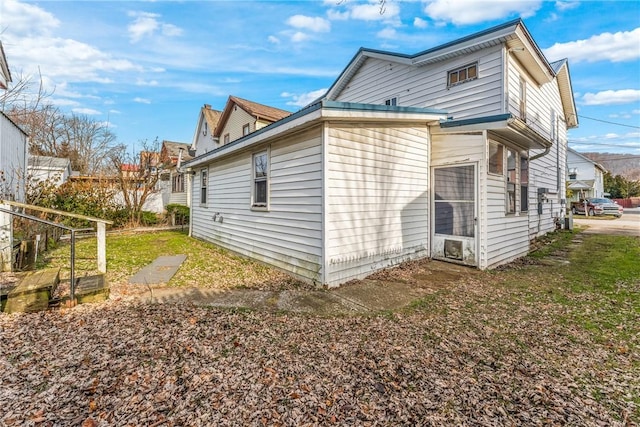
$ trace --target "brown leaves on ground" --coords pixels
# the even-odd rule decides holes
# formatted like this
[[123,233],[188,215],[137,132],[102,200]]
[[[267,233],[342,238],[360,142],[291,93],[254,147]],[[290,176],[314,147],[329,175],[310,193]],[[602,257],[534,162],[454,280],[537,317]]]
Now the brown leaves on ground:
[[[184,304],[166,305],[117,302],[80,306],[70,310],[23,315],[0,315],[0,425],[104,426],[321,425],[628,425],[638,421],[638,356],[592,342],[587,334],[553,322],[556,305],[506,304],[504,296],[487,292],[508,292],[506,288],[488,287],[472,279],[439,296],[437,305],[417,312],[374,316],[323,318],[272,313],[217,310]],[[490,302],[477,304],[486,297]]]

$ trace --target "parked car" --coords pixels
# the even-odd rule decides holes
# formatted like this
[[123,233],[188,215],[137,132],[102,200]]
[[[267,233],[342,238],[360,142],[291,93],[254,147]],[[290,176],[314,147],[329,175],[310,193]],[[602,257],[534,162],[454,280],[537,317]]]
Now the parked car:
[[583,199],[578,202],[573,202],[571,206],[571,210],[573,214],[585,214],[585,203],[586,201],[587,211],[589,216],[600,215],[613,215],[617,217],[621,217],[623,213],[623,207],[610,199],[606,198],[591,198],[587,199]]

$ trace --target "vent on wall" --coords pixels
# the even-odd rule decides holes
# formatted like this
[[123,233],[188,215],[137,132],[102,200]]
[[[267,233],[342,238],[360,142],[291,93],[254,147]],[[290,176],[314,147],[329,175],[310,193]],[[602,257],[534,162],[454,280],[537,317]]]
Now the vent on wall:
[[446,258],[454,259],[459,260],[463,260],[463,246],[462,241],[452,240],[446,239],[444,243],[444,254]]

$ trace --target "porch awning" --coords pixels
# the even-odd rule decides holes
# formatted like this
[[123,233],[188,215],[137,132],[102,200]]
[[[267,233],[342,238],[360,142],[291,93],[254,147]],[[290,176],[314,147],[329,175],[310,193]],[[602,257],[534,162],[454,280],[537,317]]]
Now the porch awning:
[[509,113],[499,115],[484,117],[455,120],[444,120],[439,122],[441,131],[436,133],[454,133],[476,131],[488,131],[490,135],[494,135],[501,139],[511,142],[525,149],[544,149],[552,146],[552,141],[531,128],[527,123]]
[[568,189],[575,190],[587,190],[592,189],[592,185],[588,185],[588,184],[582,181],[573,181],[568,185]]

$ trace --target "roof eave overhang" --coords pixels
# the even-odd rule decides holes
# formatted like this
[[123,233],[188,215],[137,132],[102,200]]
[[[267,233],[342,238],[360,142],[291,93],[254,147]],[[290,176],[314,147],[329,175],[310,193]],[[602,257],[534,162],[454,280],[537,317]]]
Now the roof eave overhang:
[[355,122],[359,123],[368,122],[419,123],[434,124],[446,117],[446,111],[409,107],[390,107],[382,105],[346,103],[331,101],[322,101],[275,123],[231,143],[184,163],[184,167],[191,168],[207,164],[216,159],[248,148],[278,137],[309,127],[321,122]]
[[452,121],[451,120],[440,122],[440,130],[434,130],[434,133],[447,134],[486,131],[502,140],[507,141],[525,149],[545,149],[552,146],[552,142],[548,139],[536,132],[523,121],[514,117],[510,114],[504,114],[495,116]]

